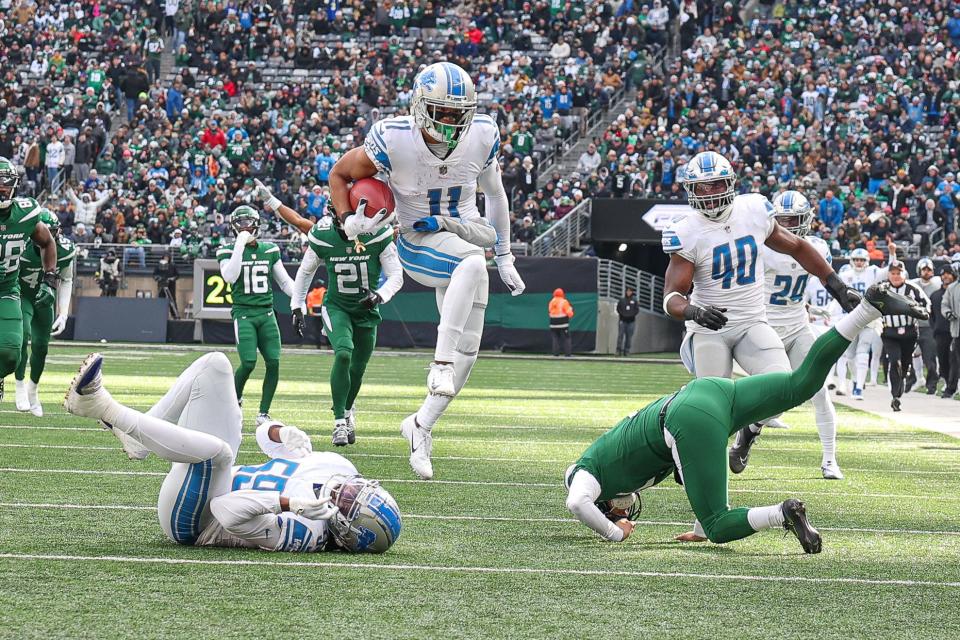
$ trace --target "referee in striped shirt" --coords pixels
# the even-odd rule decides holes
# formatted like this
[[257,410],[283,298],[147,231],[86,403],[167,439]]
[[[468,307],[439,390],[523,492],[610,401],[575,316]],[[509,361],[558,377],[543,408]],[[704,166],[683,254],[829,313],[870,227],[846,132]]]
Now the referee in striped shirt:
[[[889,383],[892,396],[891,408],[895,411],[901,411],[901,398],[904,388],[904,379],[908,372],[918,337],[918,320],[905,315],[884,315],[882,337],[883,347],[888,359],[889,367]],[[905,263],[895,260],[889,263],[888,279],[894,292],[913,298],[924,305],[929,312],[930,300],[920,287],[911,282],[906,282],[908,274]]]

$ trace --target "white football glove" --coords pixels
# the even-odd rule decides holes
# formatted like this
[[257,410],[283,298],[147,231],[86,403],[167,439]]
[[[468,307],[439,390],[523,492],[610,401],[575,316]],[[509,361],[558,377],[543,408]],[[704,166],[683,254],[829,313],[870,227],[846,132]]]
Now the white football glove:
[[66,326],[67,320],[67,315],[58,315],[51,327],[51,336],[56,336],[63,332]]
[[284,426],[279,429],[280,442],[292,453],[295,454],[294,458],[302,458],[312,453],[312,442],[307,434],[295,426]]
[[254,179],[255,188],[254,193],[255,198],[264,203],[264,207],[272,212],[276,212],[281,205],[280,200],[273,195],[269,188],[264,185],[259,179]]
[[395,212],[388,213],[386,209],[382,207],[373,217],[367,217],[365,214],[367,203],[366,199],[361,198],[354,214],[347,216],[342,225],[345,234],[349,240],[354,240],[358,235],[372,233],[385,224],[392,222],[395,218]]
[[338,508],[330,502],[330,498],[307,498],[289,497],[289,510],[297,515],[304,517],[311,520],[328,520],[335,516],[338,512]]
[[518,296],[522,294],[525,289],[525,284],[514,265],[514,257],[512,253],[497,255],[495,259],[500,277],[510,290],[512,296]]
[[237,234],[236,238],[235,247],[245,247],[249,243],[252,238],[252,234],[247,231],[242,231]]

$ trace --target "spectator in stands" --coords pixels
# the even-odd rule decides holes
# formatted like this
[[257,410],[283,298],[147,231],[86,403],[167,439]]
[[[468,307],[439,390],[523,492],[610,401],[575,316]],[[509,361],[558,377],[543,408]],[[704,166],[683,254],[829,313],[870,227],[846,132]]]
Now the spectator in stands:
[[[93,200],[90,191],[94,190],[97,183],[93,183],[89,191],[84,191],[78,199],[72,188],[68,187],[66,191],[69,199],[75,209],[75,221],[91,227],[95,223],[98,211],[109,201],[112,196],[112,191],[107,191],[99,200]],[[91,177],[96,181],[96,175],[94,171],[91,171]]]
[[121,86],[125,100],[128,121],[132,121],[138,104],[141,98],[147,96],[150,89],[150,82],[144,69],[139,64],[132,69],[128,69],[122,81]]
[[46,183],[51,192],[55,193],[55,178],[63,167],[65,157],[64,146],[60,138],[60,134],[55,134],[46,145],[45,152]]
[[586,151],[581,154],[578,161],[577,172],[581,175],[589,175],[599,168],[603,161],[601,157],[597,152],[596,144],[590,143]]
[[136,257],[140,269],[146,269],[145,256],[145,245],[152,244],[147,236],[145,227],[141,225],[136,228],[134,236],[130,241],[130,245],[123,248],[123,266],[125,269],[131,257]]
[[844,208],[842,203],[834,197],[834,192],[831,190],[827,190],[824,197],[820,202],[818,207],[819,219],[830,228],[834,228],[838,226],[843,218]]

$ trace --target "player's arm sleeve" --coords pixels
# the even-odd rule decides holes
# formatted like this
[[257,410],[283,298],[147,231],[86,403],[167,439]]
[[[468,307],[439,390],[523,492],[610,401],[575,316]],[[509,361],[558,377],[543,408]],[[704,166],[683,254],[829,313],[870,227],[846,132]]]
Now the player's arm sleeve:
[[61,280],[57,290],[57,313],[60,315],[67,315],[73,290],[74,265],[72,259],[71,262],[60,269],[59,274]]
[[620,541],[624,538],[622,530],[604,516],[595,503],[601,492],[600,484],[593,475],[583,469],[579,469],[574,475],[570,483],[566,505],[569,511],[575,515],[580,522],[592,529],[602,537],[610,541]]
[[[482,248],[488,248],[494,246],[497,241],[499,233],[483,218],[472,221],[446,216],[435,216],[442,228],[455,234],[467,242]],[[509,251],[509,242],[506,247]]]
[[305,303],[307,291],[320,264],[320,259],[313,250],[306,250],[293,283],[293,290],[290,295],[291,301],[291,310],[302,308]]
[[402,288],[403,282],[403,272],[395,245],[391,242],[380,254],[379,258],[381,264],[381,268],[386,278],[385,282],[376,291],[383,303],[390,301],[395,294]]
[[389,175],[392,170],[391,162],[388,150],[386,131],[382,122],[378,122],[371,128],[366,137],[364,143],[363,148],[368,158],[372,162],[379,172]]
[[662,250],[668,255],[676,254],[692,263],[696,263],[696,257],[693,248],[693,243],[688,241],[684,226],[681,220],[665,228],[662,232],[661,237]]
[[486,216],[496,233],[496,239],[494,248],[497,255],[503,255],[511,252],[510,243],[510,228],[509,201],[503,185],[499,163],[494,161],[488,164],[479,177],[478,182],[481,190],[485,195]]
[[222,249],[217,253],[217,257],[220,262],[220,271],[225,281],[231,284],[235,283],[239,277],[241,271],[244,247],[235,244],[232,251],[228,249]]
[[254,542],[264,548],[274,548],[281,537],[283,520],[278,516],[281,512],[280,493],[276,491],[265,491],[248,489],[232,491],[215,498],[210,502],[211,513],[229,534]]
[[764,239],[768,238],[773,232],[776,225],[776,220],[775,215],[776,211],[772,203],[764,196],[760,194],[753,194],[757,201],[758,210],[762,208],[764,219]]
[[285,294],[292,298],[295,291],[294,288],[294,281],[287,272],[281,260],[277,260],[274,264],[272,269],[274,278],[277,283]]

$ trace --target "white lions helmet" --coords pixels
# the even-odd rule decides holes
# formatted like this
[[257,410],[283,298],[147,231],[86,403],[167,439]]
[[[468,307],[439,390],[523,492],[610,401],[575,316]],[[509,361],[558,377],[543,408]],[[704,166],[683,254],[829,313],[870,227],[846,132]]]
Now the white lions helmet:
[[477,108],[476,92],[473,81],[461,67],[448,62],[441,62],[427,66],[416,77],[414,81],[411,111],[417,125],[435,140],[446,143],[452,152],[470,127]]
[[727,218],[732,211],[732,206],[735,196],[736,176],[730,162],[720,154],[712,151],[706,151],[698,154],[689,162],[681,173],[679,179],[687,192],[689,205],[710,220],[721,221]]
[[929,269],[934,272],[934,264],[932,260],[928,257],[922,257],[917,263],[917,271],[919,275],[924,269]]
[[775,217],[778,223],[788,231],[798,236],[803,237],[809,233],[813,217],[813,210],[807,198],[799,192],[794,190],[789,190],[782,193],[775,198],[773,204],[775,211]]
[[340,510],[329,522],[331,532],[340,547],[350,552],[382,553],[388,550],[400,535],[401,525],[400,511],[393,497],[378,482],[357,476],[334,475],[324,485],[318,497],[327,497]]
[[855,272],[859,273],[865,270],[869,263],[869,254],[865,248],[857,248],[850,253],[850,262]]

